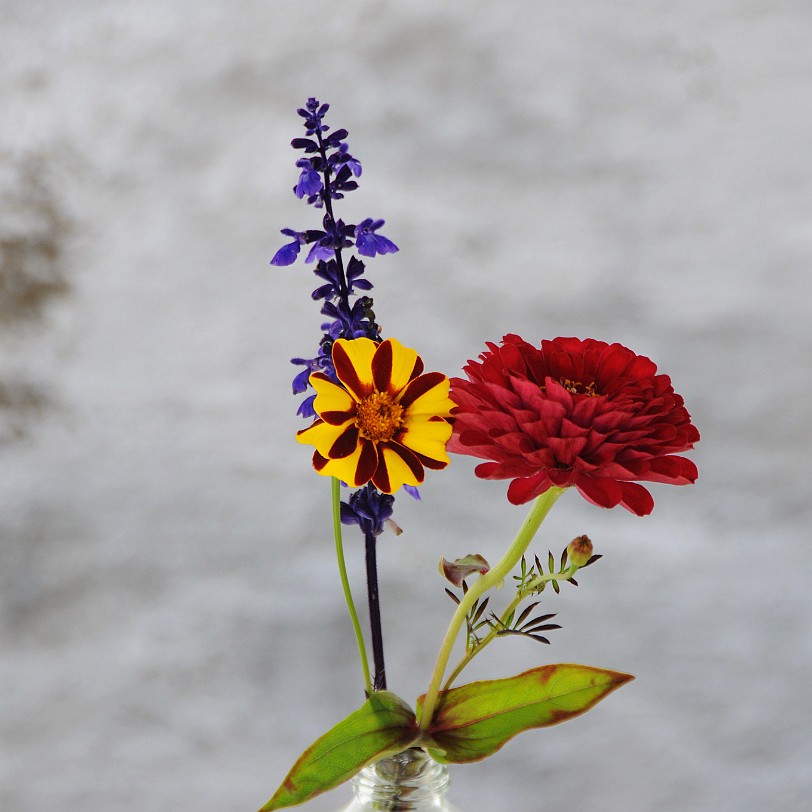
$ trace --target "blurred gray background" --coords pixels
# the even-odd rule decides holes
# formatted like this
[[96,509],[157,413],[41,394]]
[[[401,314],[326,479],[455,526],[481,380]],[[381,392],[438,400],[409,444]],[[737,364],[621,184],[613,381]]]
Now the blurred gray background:
[[[485,343],[513,330],[531,341],[567,334],[617,340],[654,359],[683,395],[704,438],[694,455],[701,479],[691,488],[654,487],[656,509],[649,519],[591,507],[572,492],[557,506],[534,549],[559,551],[575,534],[588,533],[605,558],[545,606],[563,625],[547,648],[522,640],[499,641],[470,669],[470,677],[503,676],[544,662],[577,661],[632,672],[638,678],[583,718],[516,739],[485,764],[453,769],[453,798],[464,812],[787,811],[806,809],[812,787],[809,484],[812,333],[810,326],[812,9],[807,0],[738,0],[606,3],[259,0],[2,2],[0,29],[0,810],[250,812],[265,802],[302,748],[361,702],[360,671],[333,564],[328,482],[309,471],[309,453],[297,443],[289,357],[313,352],[320,322],[309,267],[270,268],[282,227],[317,228],[318,215],[293,197],[297,109],[311,94],[332,103],[330,124],[349,129],[351,150],[365,165],[360,187],[337,210],[348,221],[382,216],[401,253],[368,263],[383,331],[420,350],[429,366],[452,374]],[[424,689],[451,605],[435,568],[438,557],[478,552],[495,559],[525,514],[505,502],[505,484],[475,481],[472,460],[458,458],[446,473],[431,475],[419,504],[401,495],[395,515],[404,535],[381,537],[381,572],[390,687],[411,701]],[[347,533],[349,565],[360,595],[362,567],[358,538]],[[346,786],[311,803],[308,810],[335,810],[349,798]]]

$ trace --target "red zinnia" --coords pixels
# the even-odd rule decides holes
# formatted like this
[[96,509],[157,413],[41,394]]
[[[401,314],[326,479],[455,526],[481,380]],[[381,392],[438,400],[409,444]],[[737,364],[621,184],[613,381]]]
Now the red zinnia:
[[638,481],[683,485],[695,482],[698,470],[692,461],[674,454],[690,449],[700,439],[680,396],[674,392],[669,376],[658,374],[655,363],[616,343],[611,345],[594,339],[560,338],[543,341],[539,349],[515,335],[506,335],[500,347],[488,342],[488,349],[463,369],[469,379],[452,378],[451,398],[458,404],[449,451],[490,460],[477,466],[476,475],[488,479],[511,479],[507,498],[514,504],[524,504],[552,487],[575,487],[589,502],[608,508],[620,505],[638,515],[647,515],[653,508],[653,497]]

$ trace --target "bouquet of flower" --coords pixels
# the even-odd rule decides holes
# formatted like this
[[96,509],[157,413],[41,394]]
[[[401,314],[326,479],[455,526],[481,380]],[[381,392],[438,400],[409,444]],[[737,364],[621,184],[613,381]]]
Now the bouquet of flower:
[[[514,334],[492,343],[455,378],[426,370],[418,352],[383,334],[374,314],[364,260],[398,251],[397,245],[380,233],[385,221],[369,218],[351,225],[336,217],[333,204],[357,188],[362,166],[348,150],[346,129],[332,130],[323,122],[329,106],[311,98],[300,111],[306,133],[291,144],[305,155],[296,162],[300,174],[293,193],[324,213],[320,229],[281,231],[290,240],[272,257],[273,266],[291,265],[304,245],[320,284],[312,294],[326,319],[315,357],[292,359],[303,370],[293,379],[294,394],[307,394],[297,412],[311,423],[297,433],[298,442],[313,447],[312,465],[316,472],[332,479],[332,515],[339,573],[360,656],[367,701],[304,752],[262,812],[299,804],[351,778],[369,763],[417,746],[441,763],[468,763],[490,756],[521,731],[563,722],[585,712],[632,676],[579,664],[546,664],[515,676],[456,686],[457,679],[470,661],[500,636],[517,635],[547,643],[554,615],[537,612],[541,592],[575,582],[576,573],[599,559],[586,535],[575,538],[559,556],[529,554],[530,543],[556,500],[571,487],[592,504],[606,509],[620,505],[640,517],[653,511],[653,498],[641,481],[685,485],[697,480],[696,465],[680,455],[700,439],[681,398],[652,361],[615,342],[561,337],[533,344]],[[396,491],[402,490],[415,497],[427,470],[440,471],[449,464],[448,452],[482,458],[474,473],[480,478],[509,480],[506,497],[514,505],[530,504],[529,513],[501,559],[492,566],[478,553],[440,562],[440,571],[454,589],[445,589],[455,604],[425,693],[412,705],[387,690],[378,591],[376,541],[386,528],[399,532],[392,519]],[[373,671],[369,667],[366,645],[344,564],[342,525],[356,525],[364,537]],[[492,593],[512,576],[513,586],[501,609],[491,603]],[[466,647],[459,661],[450,665],[454,644],[462,636]]]

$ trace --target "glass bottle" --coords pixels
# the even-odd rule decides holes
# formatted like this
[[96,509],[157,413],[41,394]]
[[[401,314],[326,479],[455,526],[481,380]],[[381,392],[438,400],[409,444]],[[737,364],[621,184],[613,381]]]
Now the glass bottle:
[[450,781],[447,768],[435,761],[421,748],[411,748],[398,754],[381,760],[363,769],[352,780],[354,800],[340,812],[460,812],[445,797]]

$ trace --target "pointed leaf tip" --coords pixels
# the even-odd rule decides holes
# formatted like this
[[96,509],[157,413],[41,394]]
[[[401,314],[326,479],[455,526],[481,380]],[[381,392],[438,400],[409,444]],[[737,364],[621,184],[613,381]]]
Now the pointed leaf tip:
[[[558,724],[586,712],[611,692],[632,679],[632,675],[576,664],[559,664],[539,667],[507,679],[475,682],[444,692],[428,730],[433,746],[439,751],[435,757],[446,762],[463,763],[478,761],[492,755],[512,738],[525,730]],[[424,696],[418,699],[418,710],[422,707]]]

